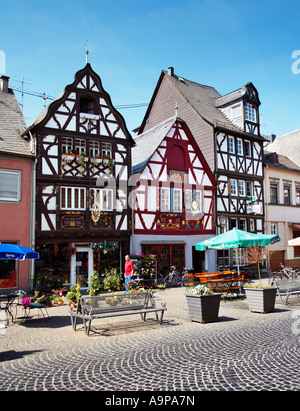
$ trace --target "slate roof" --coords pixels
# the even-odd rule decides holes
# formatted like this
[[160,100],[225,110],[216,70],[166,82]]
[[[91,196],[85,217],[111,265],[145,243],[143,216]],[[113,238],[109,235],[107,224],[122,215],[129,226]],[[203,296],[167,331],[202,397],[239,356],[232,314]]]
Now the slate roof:
[[202,118],[203,118],[215,127],[219,126],[227,129],[234,130],[240,133],[243,131],[238,127],[221,111],[220,107],[237,100],[241,99],[248,91],[249,84],[254,87],[251,82],[237,90],[223,96],[213,87],[200,84],[181,77],[174,74],[170,76],[165,70],[164,72],[185,97]]
[[133,174],[142,172],[147,163],[168,133],[171,128],[176,120],[180,120],[178,117],[174,116],[134,138],[135,145],[132,149],[132,160]]
[[300,129],[295,131],[287,134],[276,138],[273,143],[267,145],[265,148],[268,152],[275,152],[279,154],[283,155],[289,158],[300,167]]
[[0,90],[0,152],[4,153],[33,156],[30,150],[30,144],[21,137],[21,133],[26,129],[26,124],[20,108],[12,89],[8,89],[8,93]]
[[294,171],[300,173],[300,166],[299,166],[293,161],[289,158],[283,155],[271,153],[266,151],[264,151],[264,157],[263,161],[265,166],[267,166],[275,168],[279,168],[283,170],[290,171]]

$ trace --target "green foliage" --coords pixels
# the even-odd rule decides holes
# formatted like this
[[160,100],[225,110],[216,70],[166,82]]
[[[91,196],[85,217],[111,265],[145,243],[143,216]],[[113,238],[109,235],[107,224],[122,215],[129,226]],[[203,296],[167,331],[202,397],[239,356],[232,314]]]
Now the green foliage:
[[106,290],[111,290],[112,292],[120,289],[121,281],[119,273],[118,273],[116,268],[113,268],[109,270],[105,269],[105,277],[103,283],[105,291]]
[[81,293],[80,292],[80,285],[78,282],[76,285],[72,285],[70,288],[70,290],[67,294],[66,296],[69,302],[77,302],[79,297],[80,297]]
[[90,296],[94,296],[99,295],[102,289],[103,289],[103,285],[98,273],[94,270],[92,274],[91,278],[89,282],[89,288],[90,286],[89,294]]

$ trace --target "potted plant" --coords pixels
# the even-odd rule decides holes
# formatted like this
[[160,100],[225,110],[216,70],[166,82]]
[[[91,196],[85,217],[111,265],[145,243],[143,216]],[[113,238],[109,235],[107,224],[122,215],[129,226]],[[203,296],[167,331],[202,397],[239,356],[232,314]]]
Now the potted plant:
[[105,269],[105,277],[103,281],[104,289],[106,290],[110,290],[113,292],[120,289],[120,285],[121,281],[119,273],[118,274],[117,269],[113,268],[109,270]]
[[75,308],[77,304],[77,302],[81,294],[80,291],[80,285],[78,282],[76,285],[72,285],[70,288],[70,290],[67,294],[66,297],[69,302],[69,305],[73,308]]
[[260,263],[266,253],[265,247],[254,246],[256,247],[249,247],[247,251],[247,257],[249,262],[257,264],[258,268],[259,282],[259,286],[254,286],[248,285],[244,287],[250,311],[254,312],[265,313],[269,313],[274,311],[276,295],[276,288],[271,286],[265,287],[262,285],[260,269]]
[[218,320],[218,316],[220,303],[221,294],[214,293],[205,285],[200,284],[186,289],[186,299],[190,315],[192,321],[203,323],[214,322]]
[[91,278],[89,282],[90,289],[89,290],[89,295],[91,296],[95,296],[99,295],[103,286],[101,279],[100,280],[99,275],[95,269],[92,274]]

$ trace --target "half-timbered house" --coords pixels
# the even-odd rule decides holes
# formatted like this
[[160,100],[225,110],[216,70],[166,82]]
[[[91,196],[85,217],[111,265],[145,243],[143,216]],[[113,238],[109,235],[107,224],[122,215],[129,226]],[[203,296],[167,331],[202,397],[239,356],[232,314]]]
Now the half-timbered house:
[[175,265],[179,270],[186,266],[190,267],[194,266],[201,270],[208,266],[208,261],[200,261],[194,251],[195,244],[215,234],[214,213],[214,197],[217,184],[201,152],[185,122],[176,116],[169,119],[137,136],[132,152],[133,176],[135,185],[134,194],[134,221],[133,252],[137,253],[157,255],[159,270],[164,273],[168,272],[171,265]]
[[[199,84],[178,76],[174,74],[174,70],[171,66],[168,71],[162,71],[161,75],[138,133],[141,135],[172,116],[176,105],[179,116],[185,121],[215,178],[219,183],[216,195],[216,202],[215,223],[219,226],[219,230],[237,227],[246,231],[259,232],[264,232],[263,164],[263,139],[260,134],[259,113],[260,102],[257,90],[251,82],[237,90],[222,96],[212,87]],[[235,256],[231,253],[226,255],[226,264],[232,263]],[[226,225],[222,228],[220,222],[220,217],[227,219]]]
[[119,265],[121,252],[129,252],[131,228],[131,213],[127,207],[127,184],[130,173],[132,138],[126,127],[124,119],[112,104],[110,96],[103,88],[100,78],[87,62],[85,67],[76,73],[73,83],[67,86],[62,94],[54,100],[24,133],[24,137],[30,138],[36,146],[38,161],[37,169],[36,224],[36,239],[41,257],[37,272],[54,276],[59,274],[64,281],[74,283],[79,280],[83,286],[86,286],[94,268]]

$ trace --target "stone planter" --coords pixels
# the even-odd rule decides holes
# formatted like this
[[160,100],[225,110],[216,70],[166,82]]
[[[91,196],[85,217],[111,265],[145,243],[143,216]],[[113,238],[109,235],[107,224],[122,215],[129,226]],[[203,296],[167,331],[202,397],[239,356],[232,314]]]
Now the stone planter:
[[218,316],[220,303],[221,294],[201,295],[192,295],[186,294],[186,298],[188,307],[192,321],[194,321],[202,323],[215,322],[218,320]]
[[250,288],[244,287],[250,311],[254,312],[265,313],[269,313],[274,311],[275,302],[276,296],[276,288]]

